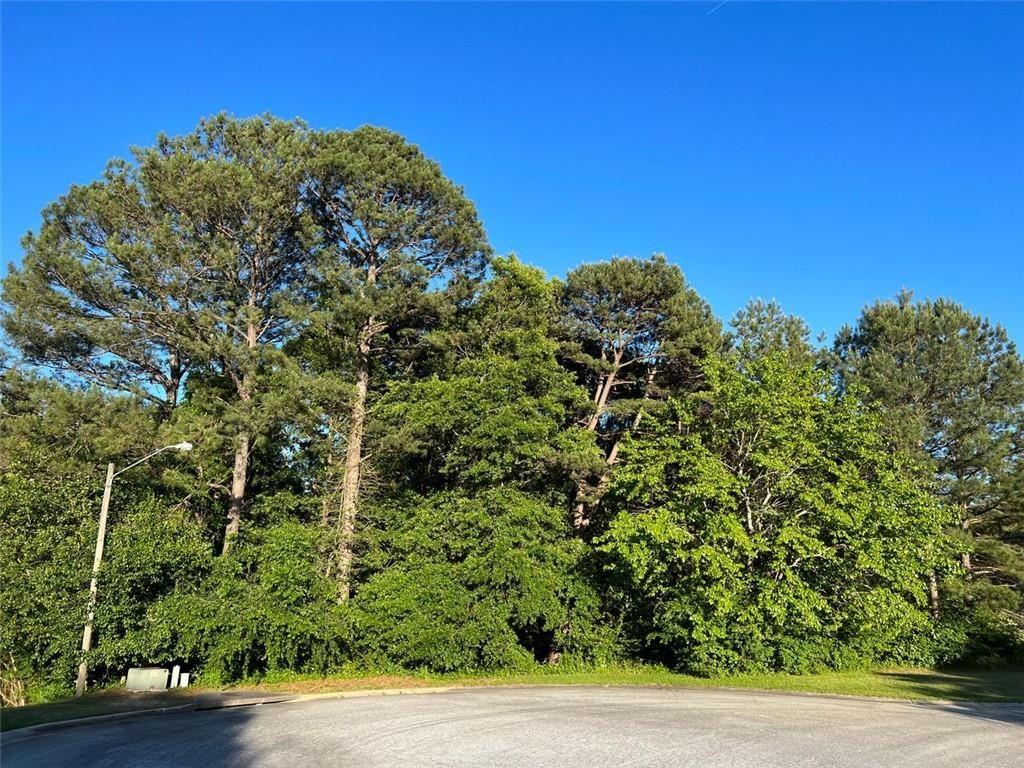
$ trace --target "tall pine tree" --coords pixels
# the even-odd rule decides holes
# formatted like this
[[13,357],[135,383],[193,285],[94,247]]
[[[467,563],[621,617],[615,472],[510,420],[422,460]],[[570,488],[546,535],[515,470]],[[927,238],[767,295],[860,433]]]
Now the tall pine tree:
[[1020,533],[1024,520],[1019,500],[1019,481],[1024,444],[1024,363],[1004,329],[948,300],[914,302],[911,293],[903,292],[896,300],[867,306],[855,326],[841,330],[834,349],[843,381],[866,392],[867,396],[882,407],[890,435],[897,445],[912,456],[928,459],[937,495],[954,510],[964,539],[961,560],[965,583],[947,582],[949,597],[957,594],[975,614],[974,638],[1024,639],[1024,554]]
[[41,232],[25,237],[25,258],[10,273],[2,285],[8,307],[3,327],[26,360],[111,389],[133,392],[169,410],[179,403],[189,374],[199,368],[228,382],[227,419],[234,429],[228,511],[223,540],[225,552],[236,537],[245,504],[250,451],[261,430],[260,400],[267,392],[265,373],[281,360],[280,349],[303,316],[300,308],[310,287],[308,271],[314,234],[303,196],[309,173],[309,142],[303,125],[267,117],[239,120],[222,115],[201,122],[194,132],[178,137],[160,136],[155,146],[135,150],[133,161],[111,162],[102,180],[73,188],[45,211]]
[[347,424],[338,516],[339,529],[338,580],[341,600],[349,599],[352,564],[352,550],[363,460],[368,400],[374,372],[421,342],[423,330],[458,296],[465,282],[481,278],[490,253],[476,210],[459,187],[444,176],[439,166],[395,132],[366,126],[351,133],[334,132],[317,135],[314,174],[307,191],[323,238],[319,259],[321,282],[318,288],[320,302],[312,334],[317,335],[322,360],[333,360],[352,377],[351,392],[344,407],[343,420]]
[[615,258],[605,262],[585,264],[569,272],[560,295],[565,359],[578,371],[581,383],[592,393],[592,407],[585,423],[586,430],[597,433],[606,450],[606,467],[587,482],[580,483],[575,504],[574,519],[578,531],[589,526],[588,506],[597,502],[611,466],[615,464],[622,436],[639,425],[648,402],[659,394],[661,382],[692,378],[697,360],[720,343],[720,327],[706,302],[687,284],[681,270],[658,253],[649,259]]

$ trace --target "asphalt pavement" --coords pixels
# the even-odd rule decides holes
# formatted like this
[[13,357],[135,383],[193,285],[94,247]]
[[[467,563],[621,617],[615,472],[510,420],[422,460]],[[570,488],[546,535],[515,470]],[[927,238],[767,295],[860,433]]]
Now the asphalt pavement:
[[61,728],[32,734],[0,737],[0,762],[3,768],[58,767],[179,768],[227,766],[281,767],[340,766],[351,768],[418,766],[588,768],[636,766],[712,766],[719,768],[791,766],[1010,768],[1024,767],[1024,704],[925,704],[719,690],[577,687],[471,689],[430,693],[309,700],[170,714]]

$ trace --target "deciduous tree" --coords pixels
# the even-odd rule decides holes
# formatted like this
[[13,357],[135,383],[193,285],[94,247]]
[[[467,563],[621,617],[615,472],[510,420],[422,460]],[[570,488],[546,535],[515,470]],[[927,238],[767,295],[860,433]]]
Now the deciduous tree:
[[930,661],[930,625],[926,592],[927,576],[941,552],[940,539],[947,516],[907,475],[900,455],[889,452],[876,418],[852,397],[834,397],[825,374],[789,365],[781,354],[757,360],[743,370],[721,360],[707,363],[707,389],[677,402],[666,417],[647,421],[647,429],[626,441],[625,456],[603,505],[610,522],[601,544],[616,575],[624,579],[625,623],[653,657],[702,673],[780,669],[798,671],[889,661]]

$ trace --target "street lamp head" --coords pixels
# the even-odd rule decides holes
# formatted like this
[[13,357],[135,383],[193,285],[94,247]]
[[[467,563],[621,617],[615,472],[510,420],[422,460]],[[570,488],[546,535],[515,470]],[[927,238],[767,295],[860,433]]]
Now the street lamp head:
[[183,451],[191,451],[193,447],[192,443],[186,441],[174,445],[172,448],[176,450]]

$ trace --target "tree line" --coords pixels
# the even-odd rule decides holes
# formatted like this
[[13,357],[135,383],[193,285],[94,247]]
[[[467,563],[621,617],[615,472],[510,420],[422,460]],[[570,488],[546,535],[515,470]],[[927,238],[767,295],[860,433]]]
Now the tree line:
[[641,660],[704,674],[758,670],[806,671],[883,664],[1010,663],[1024,656],[1024,366],[1005,330],[950,300],[918,301],[909,293],[870,305],[829,343],[813,343],[808,326],[773,302],[752,301],[725,327],[677,267],[659,255],[584,263],[560,280],[491,249],[474,205],[417,147],[384,128],[320,131],[269,116],[242,120],[220,115],[109,164],[100,180],[71,189],[48,208],[2,284],[4,344],[0,392],[0,649],[6,671],[40,691],[67,689],[78,661],[103,465],[124,465],[162,445],[190,440],[192,453],[164,455],[119,477],[113,496],[108,556],[101,570],[92,669],[100,682],[140,663],[180,663],[214,681],[282,671],[325,672],[347,665],[448,671]]

